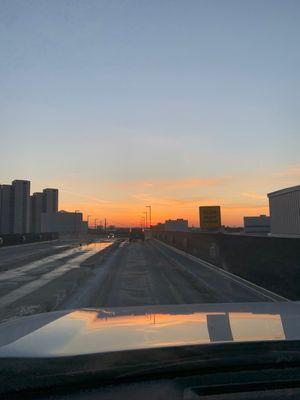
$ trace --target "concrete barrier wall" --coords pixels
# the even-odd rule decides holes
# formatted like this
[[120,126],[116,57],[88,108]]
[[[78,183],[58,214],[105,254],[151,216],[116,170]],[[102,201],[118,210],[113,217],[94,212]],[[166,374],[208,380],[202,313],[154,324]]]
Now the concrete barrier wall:
[[300,239],[294,238],[263,237],[255,236],[236,235],[205,233],[191,233],[155,231],[152,236],[162,241],[186,252],[210,262],[221,268],[292,300],[300,300]]
[[21,244],[37,242],[42,241],[54,240],[58,239],[58,233],[43,233],[35,234],[30,233],[26,234],[0,234],[0,246],[4,246]]

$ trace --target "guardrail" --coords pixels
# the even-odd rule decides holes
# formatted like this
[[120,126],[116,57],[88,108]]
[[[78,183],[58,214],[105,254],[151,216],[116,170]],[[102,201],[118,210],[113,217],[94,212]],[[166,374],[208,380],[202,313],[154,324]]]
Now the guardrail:
[[0,234],[0,246],[5,246],[21,244],[38,242],[43,241],[57,240],[59,236],[58,233],[54,232],[50,233],[41,233],[35,234],[31,233],[19,234]]
[[205,233],[158,231],[153,231],[153,237],[187,253],[209,262],[229,272],[239,276],[267,289],[293,300],[300,300],[300,238],[294,238],[264,237],[255,236],[233,235],[218,233]]

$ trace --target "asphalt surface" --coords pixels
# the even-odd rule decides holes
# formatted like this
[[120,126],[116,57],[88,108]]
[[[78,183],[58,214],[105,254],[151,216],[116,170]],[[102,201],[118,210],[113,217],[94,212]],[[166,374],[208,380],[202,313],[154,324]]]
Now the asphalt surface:
[[70,246],[76,242],[72,241],[65,241],[56,240],[50,241],[39,242],[17,245],[2,247],[0,249],[0,272],[4,270],[8,269],[24,264],[24,262],[31,261],[47,256],[49,254],[57,253],[62,251]]
[[[152,305],[240,302],[282,301],[280,297],[197,259],[176,251],[172,248],[154,240],[130,243],[123,240],[116,240],[64,249],[60,253],[40,258],[34,261],[13,267],[0,271],[0,321],[21,316],[61,309],[109,307]],[[2,253],[0,249],[0,263],[8,257],[8,250]],[[18,246],[18,260],[22,252],[22,248]],[[26,255],[32,247],[23,247]],[[37,245],[37,251],[42,249]]]
[[[174,304],[214,303],[233,302],[278,301],[282,300],[277,296],[253,286],[249,282],[239,281],[239,277],[225,276],[219,268],[212,269],[203,263],[190,259],[186,255],[177,253],[170,247],[154,240],[143,243],[126,243],[119,249],[101,285],[93,296],[87,300],[84,306],[96,307],[109,306],[116,307],[161,304],[161,305]],[[79,307],[79,303],[73,305]]]

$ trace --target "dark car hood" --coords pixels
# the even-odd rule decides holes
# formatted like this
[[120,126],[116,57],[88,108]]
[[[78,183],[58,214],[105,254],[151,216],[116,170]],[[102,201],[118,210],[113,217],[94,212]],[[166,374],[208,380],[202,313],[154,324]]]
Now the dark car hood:
[[161,306],[95,309],[86,309],[67,311],[60,311],[21,318],[0,324],[0,358],[7,357],[55,357],[81,355],[167,347],[197,345],[220,342],[242,342],[278,340],[300,340],[300,304],[296,302],[282,303],[211,304],[195,305]]

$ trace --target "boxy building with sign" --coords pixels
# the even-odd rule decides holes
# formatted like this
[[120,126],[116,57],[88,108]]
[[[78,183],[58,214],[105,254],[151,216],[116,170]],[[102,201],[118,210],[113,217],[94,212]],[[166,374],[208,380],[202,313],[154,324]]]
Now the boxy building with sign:
[[200,228],[204,231],[219,231],[221,227],[221,210],[220,206],[200,206],[199,209]]

